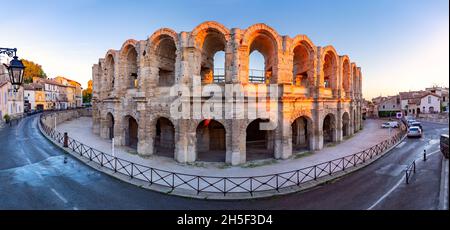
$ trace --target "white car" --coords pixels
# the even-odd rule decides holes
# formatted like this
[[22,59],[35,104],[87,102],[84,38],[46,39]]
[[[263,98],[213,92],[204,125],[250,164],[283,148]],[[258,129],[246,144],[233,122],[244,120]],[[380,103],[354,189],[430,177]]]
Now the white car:
[[421,129],[418,127],[414,126],[409,128],[407,133],[407,137],[422,137],[423,133]]
[[398,122],[394,121],[395,122],[388,122],[382,123],[381,127],[384,128],[398,128],[399,126]]
[[391,127],[389,122],[384,122],[386,123],[382,123],[381,127],[383,128],[387,128]]

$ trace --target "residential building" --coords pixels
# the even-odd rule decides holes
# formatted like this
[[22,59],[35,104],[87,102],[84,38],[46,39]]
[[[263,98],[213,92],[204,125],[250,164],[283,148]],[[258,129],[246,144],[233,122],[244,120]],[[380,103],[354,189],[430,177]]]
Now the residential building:
[[24,109],[23,92],[24,93],[23,87],[20,87],[18,91],[14,92],[12,85],[9,80],[9,76],[8,76],[6,68],[2,65],[0,67],[0,121],[3,121],[4,116],[7,114],[12,118],[19,117],[23,115]]
[[440,105],[441,110],[442,112],[446,112],[450,111],[448,109],[449,93],[449,89],[450,88],[446,87],[432,86],[434,87],[426,88],[426,91],[439,95],[441,104]]
[[45,96],[44,87],[42,84],[38,83],[31,83],[29,84],[25,84],[24,87],[24,101],[25,111],[32,110],[42,110],[47,109],[47,105]]
[[82,89],[81,84],[73,80],[58,76],[59,77],[54,78],[55,81],[62,85],[66,86],[66,92],[68,103],[68,107],[71,108],[81,107],[82,105]]
[[440,110],[441,103],[440,102],[440,97],[438,94],[432,93],[428,93],[424,95],[423,95],[420,100],[420,106],[422,113],[438,113],[442,112]]
[[401,109],[404,115],[414,115],[418,113],[420,113],[420,99],[423,95],[427,93],[426,91],[410,91],[408,92],[400,92],[399,95],[400,99]]
[[61,84],[54,80],[50,79],[37,78],[33,78],[33,83],[39,83],[43,85],[43,87],[45,95],[45,103],[44,108],[49,109],[66,109],[68,108],[68,104],[67,89],[66,91],[67,86]]
[[378,108],[378,116],[382,117],[389,116],[395,116],[396,113],[401,111],[401,108],[400,97],[397,95],[393,96],[390,96],[385,98],[379,102],[377,106]]

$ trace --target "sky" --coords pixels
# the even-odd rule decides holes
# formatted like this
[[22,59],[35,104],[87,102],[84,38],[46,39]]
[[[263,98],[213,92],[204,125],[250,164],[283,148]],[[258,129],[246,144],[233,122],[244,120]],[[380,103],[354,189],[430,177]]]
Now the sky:
[[191,30],[204,21],[217,21],[229,28],[245,28],[256,23],[266,23],[282,35],[293,37],[298,34],[305,34],[318,46],[334,45],[339,55],[349,55],[350,59],[363,69],[363,95],[367,99],[381,95],[393,95],[400,91],[417,90],[436,84],[443,86],[449,86],[449,0],[312,0],[308,1],[296,0],[266,0],[211,0],[207,1],[195,0],[187,1],[163,0],[159,1],[129,0],[24,0],[18,1],[0,0],[0,8],[7,7],[2,13],[0,20],[0,47],[18,48],[18,56],[41,64],[49,77],[64,76],[79,81],[85,87],[92,76],[91,67],[110,49],[119,49],[127,39],[145,40],[156,30],[163,27],[171,28],[178,32]]

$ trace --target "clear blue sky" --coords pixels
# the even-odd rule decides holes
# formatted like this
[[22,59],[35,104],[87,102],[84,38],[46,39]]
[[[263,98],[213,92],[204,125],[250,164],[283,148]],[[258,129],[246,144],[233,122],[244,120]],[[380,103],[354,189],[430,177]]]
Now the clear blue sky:
[[306,34],[317,45],[324,46],[330,44],[334,46],[340,54],[347,54],[363,69],[363,93],[367,99],[375,96],[393,94],[401,90],[419,89],[435,84],[449,86],[449,0],[339,0],[289,1],[277,0],[271,1],[241,0],[178,1],[98,0],[40,0],[24,0],[18,1],[0,0],[2,11],[0,22],[0,47],[18,47],[20,57],[35,61],[42,65],[49,76],[63,75],[79,81],[84,85],[91,77],[91,66],[111,48],[119,49],[125,40],[131,38],[140,40],[145,39],[157,29],[163,27],[168,27],[178,31],[189,31],[202,22],[208,20],[215,20],[230,28],[245,28],[255,23],[265,22],[283,35]]

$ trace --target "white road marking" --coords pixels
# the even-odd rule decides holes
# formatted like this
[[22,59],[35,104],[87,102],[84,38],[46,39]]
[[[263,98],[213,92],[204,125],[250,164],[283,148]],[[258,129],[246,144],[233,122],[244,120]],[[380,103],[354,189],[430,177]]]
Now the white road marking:
[[[384,200],[387,197],[404,181],[406,176],[404,175],[391,189],[382,196],[373,204],[368,208],[367,209],[367,210],[371,210]],[[437,150],[431,153],[427,154],[427,157],[439,152],[441,151],[439,150]],[[414,161],[420,161],[421,158],[418,158]]]
[[390,190],[381,197],[373,204],[366,210],[371,210],[380,203],[394,191],[404,180],[405,178],[405,176],[402,176],[402,177]]
[[61,200],[65,203],[68,203],[68,201],[60,194],[53,188],[51,188],[51,191]]

